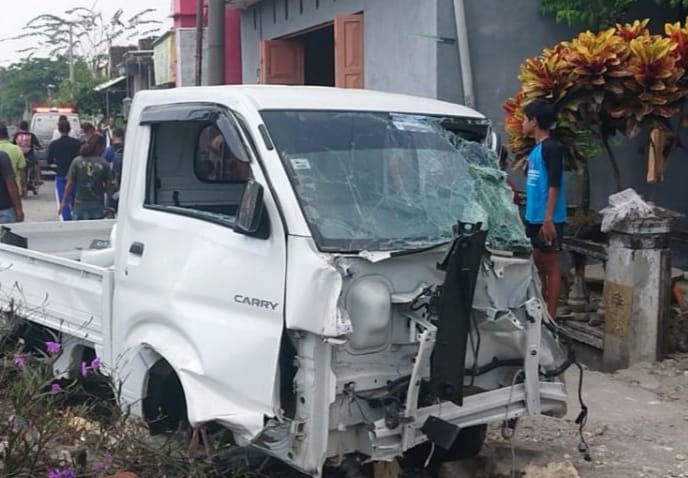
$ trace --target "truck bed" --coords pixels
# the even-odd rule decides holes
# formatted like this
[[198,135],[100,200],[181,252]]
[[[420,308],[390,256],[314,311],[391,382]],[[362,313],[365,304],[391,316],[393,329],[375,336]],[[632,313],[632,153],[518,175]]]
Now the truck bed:
[[82,252],[94,246],[98,248],[107,247],[110,233],[116,221],[110,220],[95,221],[9,224],[11,232],[27,239],[27,249],[6,244],[0,244],[0,308],[5,311],[11,310],[21,317],[82,339],[99,349],[109,334],[113,278],[113,268],[94,265],[81,261]]

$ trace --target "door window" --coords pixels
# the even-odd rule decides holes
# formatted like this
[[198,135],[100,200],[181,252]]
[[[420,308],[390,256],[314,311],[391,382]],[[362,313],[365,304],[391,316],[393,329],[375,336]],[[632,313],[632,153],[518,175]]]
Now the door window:
[[236,126],[230,121],[223,117],[216,121],[183,121],[163,122],[152,125],[152,138],[149,158],[146,203],[147,207],[209,220],[233,223],[246,183],[251,177],[248,151]]

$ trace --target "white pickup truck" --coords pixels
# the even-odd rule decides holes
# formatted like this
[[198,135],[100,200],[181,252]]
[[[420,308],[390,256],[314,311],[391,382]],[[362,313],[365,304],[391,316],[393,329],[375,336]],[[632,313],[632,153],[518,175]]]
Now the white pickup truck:
[[187,423],[194,427],[213,422],[231,430],[235,443],[257,448],[312,476],[321,476],[323,467],[354,457],[386,462],[433,443],[437,459],[478,453],[487,424],[540,413],[561,413],[566,407],[566,389],[558,377],[570,362],[543,307],[533,272],[529,246],[491,146],[490,124],[481,114],[461,106],[433,100],[368,91],[276,86],[222,86],[140,92],[134,99],[129,118],[118,220],[11,225],[0,247],[0,305],[60,336],[64,347],[55,373],[77,375],[80,360],[97,354],[114,383],[122,383],[122,400],[157,433]]

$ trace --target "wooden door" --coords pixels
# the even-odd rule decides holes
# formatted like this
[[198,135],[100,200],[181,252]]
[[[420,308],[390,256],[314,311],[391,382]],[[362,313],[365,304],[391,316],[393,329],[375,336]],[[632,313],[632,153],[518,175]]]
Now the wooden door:
[[303,43],[297,39],[291,39],[289,40],[261,40],[259,49],[260,57],[260,68],[259,81],[263,84],[271,84],[304,85],[304,50]]
[[346,88],[363,88],[363,14],[356,14],[354,15],[345,15],[335,17],[334,25],[335,33],[335,86]]

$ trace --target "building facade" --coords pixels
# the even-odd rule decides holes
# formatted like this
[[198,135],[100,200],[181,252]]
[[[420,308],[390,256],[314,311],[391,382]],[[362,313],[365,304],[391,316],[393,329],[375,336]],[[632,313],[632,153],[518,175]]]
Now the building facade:
[[[172,28],[155,41],[154,48],[154,61],[156,69],[156,87],[178,87],[195,85],[196,55],[196,43],[197,39],[196,24],[196,0],[173,0],[171,14],[173,22]],[[224,84],[241,84],[241,53],[240,20],[241,14],[238,10],[226,8],[224,12],[223,36],[224,40]],[[203,26],[204,30],[203,39],[201,81],[202,85],[208,84],[208,0],[203,0]]]
[[[241,23],[242,79],[244,83],[280,82],[335,86],[351,86],[423,96],[465,104],[462,82],[454,0],[230,0],[228,4],[242,9]],[[475,107],[500,124],[502,115],[500,103],[518,88],[518,67],[524,58],[538,53],[542,47],[570,36],[573,31],[539,16],[537,0],[465,0],[465,12],[470,60],[474,85]],[[352,85],[352,73],[360,73],[360,81]]]

